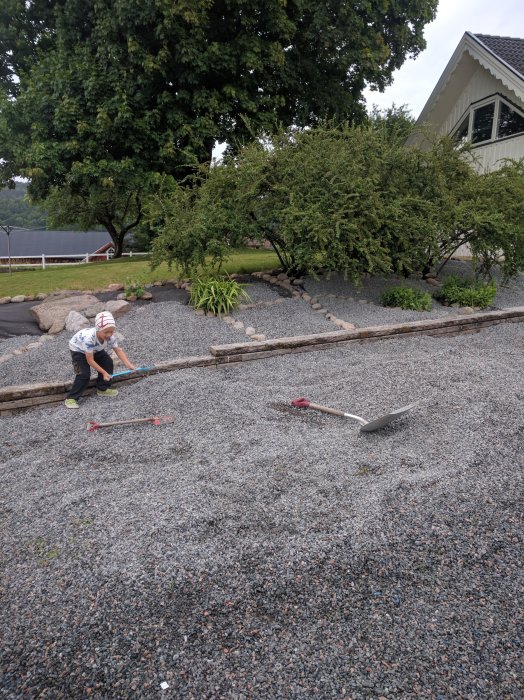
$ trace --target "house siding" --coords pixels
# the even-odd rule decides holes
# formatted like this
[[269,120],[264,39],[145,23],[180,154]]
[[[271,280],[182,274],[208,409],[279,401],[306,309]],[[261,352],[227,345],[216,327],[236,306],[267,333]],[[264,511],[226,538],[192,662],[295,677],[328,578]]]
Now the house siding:
[[[440,130],[441,134],[449,134],[455,129],[471,104],[484,99],[492,95],[498,94],[507,98],[509,102],[518,107],[524,112],[524,102],[485,69],[479,65],[450,110],[447,118],[442,125]],[[521,135],[475,147],[474,152],[477,159],[477,167],[479,171],[495,169],[501,165],[503,160],[507,158],[519,159],[524,157],[524,135]]]

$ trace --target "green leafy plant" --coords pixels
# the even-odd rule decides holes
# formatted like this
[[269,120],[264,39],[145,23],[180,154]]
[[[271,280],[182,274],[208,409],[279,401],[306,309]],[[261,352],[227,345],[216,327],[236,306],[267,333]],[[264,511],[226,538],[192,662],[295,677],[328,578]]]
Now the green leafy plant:
[[449,275],[445,279],[441,288],[434,293],[434,297],[438,300],[447,304],[458,304],[461,306],[469,306],[481,308],[486,308],[492,304],[497,292],[496,285],[494,281],[487,283],[470,279],[462,278],[456,275]]
[[232,279],[221,279],[210,278],[206,279],[198,279],[192,282],[191,286],[190,303],[197,309],[202,309],[207,313],[211,313],[220,315],[229,313],[242,299],[249,301],[251,299],[244,288],[245,286]]
[[381,297],[381,302],[383,306],[394,307],[399,307],[406,310],[429,311],[432,305],[432,300],[431,296],[428,292],[424,292],[408,287],[399,286],[390,288],[383,293]]
[[125,283],[124,290],[126,298],[135,297],[140,298],[144,294],[145,290],[144,284],[141,280],[137,279],[131,279],[127,278]]

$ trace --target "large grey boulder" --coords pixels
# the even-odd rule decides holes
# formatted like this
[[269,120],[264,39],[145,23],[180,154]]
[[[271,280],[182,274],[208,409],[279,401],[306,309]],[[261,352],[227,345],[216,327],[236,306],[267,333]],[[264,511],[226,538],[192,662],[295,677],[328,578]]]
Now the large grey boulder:
[[97,314],[105,310],[109,310],[106,307],[106,302],[100,301],[86,308],[83,313],[89,319],[94,319]]
[[120,317],[124,315],[130,311],[133,307],[129,302],[122,300],[112,300],[105,302],[105,307],[103,310],[109,311],[115,319]]
[[88,319],[82,314],[77,311],[74,310],[70,311],[65,320],[65,326],[66,330],[73,333],[77,333],[78,331],[88,327],[91,325]]
[[87,294],[74,295],[76,296],[65,297],[50,295],[44,302],[31,308],[30,312],[35,319],[40,329],[44,331],[48,331],[52,334],[57,333],[64,329],[65,325],[65,321],[70,311],[81,311],[98,302],[98,300],[95,296]]

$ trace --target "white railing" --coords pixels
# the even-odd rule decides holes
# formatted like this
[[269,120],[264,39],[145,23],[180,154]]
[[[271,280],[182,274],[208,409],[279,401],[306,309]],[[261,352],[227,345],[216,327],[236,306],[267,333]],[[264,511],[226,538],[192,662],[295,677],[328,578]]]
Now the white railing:
[[[51,255],[44,254],[37,256],[0,256],[0,267],[32,267],[30,268],[40,267],[45,270],[47,266],[77,265],[89,263],[107,261],[113,258],[113,255],[109,253],[87,253],[85,254]],[[150,253],[144,252],[123,253],[121,257],[130,257],[147,255]],[[58,259],[63,259],[63,262],[54,262]],[[17,262],[19,261],[35,261],[33,262]]]

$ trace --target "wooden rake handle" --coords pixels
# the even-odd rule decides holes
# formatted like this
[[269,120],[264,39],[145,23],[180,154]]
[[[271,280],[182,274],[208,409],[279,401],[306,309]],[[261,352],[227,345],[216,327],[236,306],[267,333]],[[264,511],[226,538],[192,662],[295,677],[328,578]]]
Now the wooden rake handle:
[[171,422],[174,420],[174,416],[151,416],[153,417],[131,419],[101,423],[98,423],[94,421],[88,421],[86,428],[89,431],[93,431],[99,428],[126,425],[146,423],[150,423],[154,425],[160,425],[164,423]]

